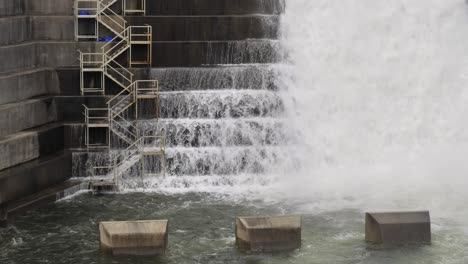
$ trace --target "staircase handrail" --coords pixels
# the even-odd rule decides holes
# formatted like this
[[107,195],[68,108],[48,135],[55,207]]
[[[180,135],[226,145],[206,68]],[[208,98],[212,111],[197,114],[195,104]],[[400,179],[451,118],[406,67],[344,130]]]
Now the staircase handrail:
[[[110,77],[114,77],[107,71],[109,71],[108,69],[109,67],[112,71],[117,72],[115,73],[125,79],[129,84],[124,87],[121,87],[125,90],[129,92],[131,92],[131,90],[128,90],[128,86],[129,88],[133,83],[133,73],[124,68],[121,68],[121,65],[114,61],[120,69],[121,71],[118,70],[109,64],[107,64],[103,65],[103,69],[105,74],[110,75]],[[125,73],[129,76],[127,76],[123,73]],[[124,85],[122,82],[121,84],[124,86]]]
[[149,138],[154,139],[160,139],[160,141],[159,148],[163,151],[165,151],[166,142],[166,138],[162,136],[149,136],[145,135],[147,136],[143,136],[139,139],[143,141],[142,144],[142,148],[146,147],[145,146],[145,140]]
[[[127,132],[136,140],[138,140],[140,136],[140,130],[130,122],[124,118],[119,114],[115,113],[113,110],[109,109],[110,122],[112,123],[113,122],[117,124]],[[122,126],[118,121],[116,121],[117,118],[115,117],[118,117],[124,122],[131,128],[136,132],[131,132],[130,129],[127,128]],[[112,127],[109,128],[112,129]]]
[[[111,60],[112,60],[118,56],[122,52],[118,52],[122,49],[125,49],[129,47],[130,45],[128,41],[128,38],[124,38],[119,40],[118,41],[119,37],[117,37],[117,40],[112,42],[110,42],[101,48],[103,52],[104,56],[105,56]],[[108,45],[109,43],[113,45]]]
[[[107,65],[111,62],[115,63],[119,68],[130,76],[131,77],[126,77],[126,80],[131,81],[133,84],[133,80],[134,74],[121,65],[121,64],[114,60],[105,60],[103,67]],[[110,68],[115,69],[114,67],[110,66]],[[105,56],[104,57],[105,59]]]
[[[136,81],[135,82],[135,90],[137,93],[137,95],[139,95],[138,91],[149,92],[159,92],[159,81],[157,80],[138,80]],[[141,85],[143,83],[152,83],[155,85],[150,88],[146,88],[140,87],[140,83]]]
[[[86,63],[87,64],[100,64],[104,63],[104,54],[102,53],[88,53],[78,50],[79,54],[80,66],[84,67]],[[101,59],[97,60],[92,60],[93,57],[97,57],[97,58],[101,57]]]
[[129,134],[136,139],[139,137],[136,135],[137,134],[140,132],[137,131],[136,134],[135,133],[131,132],[128,128],[124,127],[123,125],[118,122],[114,120],[113,123],[117,124],[117,125],[127,133]]
[[[127,29],[127,22],[123,17],[116,13],[111,9],[107,7],[101,2],[98,3],[100,3],[98,12],[97,17],[100,22],[105,25],[108,29],[112,31],[116,34],[121,36],[122,38],[126,37],[120,34],[123,32]],[[120,30],[115,29],[103,22],[102,16],[106,17],[107,18],[120,28]],[[110,15],[106,13],[104,13],[109,11]]]
[[134,136],[137,138],[138,138],[140,134],[139,131],[139,129],[130,122],[121,116],[120,114],[116,113],[111,109],[109,109],[110,115],[114,115],[111,117],[119,117],[123,120],[131,127],[135,129],[137,135]]
[[104,7],[104,8],[108,9],[106,8],[110,8],[110,6],[111,6],[116,2],[118,1],[116,0],[109,0],[107,4],[104,4],[105,0],[90,0],[93,1],[97,1],[101,2],[101,3]]
[[[112,118],[116,117],[115,116],[123,118],[121,115],[121,113],[122,113],[126,110],[135,103],[133,101],[129,103],[124,106],[123,107],[123,108],[117,111],[118,110],[113,110],[117,107],[109,107],[110,110],[112,110],[114,115],[110,117]],[[134,97],[134,94],[131,94],[126,96],[128,98],[129,96]]]
[[[130,43],[134,41],[136,42],[139,41],[151,41],[152,39],[152,26],[147,24],[143,25],[145,26],[132,26],[128,27],[129,30],[128,35]],[[145,33],[134,33],[133,31],[140,29],[146,29],[149,31]],[[142,40],[137,38],[144,37],[144,39]],[[136,39],[133,38],[136,37]]]
[[83,104],[84,110],[85,122],[90,124],[91,120],[98,120],[102,119],[107,120],[107,116],[92,116],[91,112],[106,112],[109,110],[106,108],[90,108]]
[[120,101],[111,105],[114,101],[118,100],[119,97],[124,95],[124,93],[130,91],[129,95],[134,93],[134,88],[133,90],[134,85],[133,84],[128,87],[130,88],[124,89],[116,95],[111,98],[106,104],[109,106],[107,107],[111,107],[118,104]]
[[[114,159],[114,169],[119,166],[122,165],[124,161],[126,161],[128,157],[132,156],[133,155],[128,155],[128,153],[135,153],[133,152],[139,153],[140,151],[140,147],[137,145],[139,144],[141,140],[139,139],[132,144],[124,150],[117,156]],[[117,158],[122,157],[121,159],[122,160],[118,162],[119,159]]]
[[[77,16],[79,16],[79,12],[82,11],[86,11],[90,14],[85,16],[94,16],[98,14],[99,10],[98,4],[98,0],[77,0],[75,1],[74,10],[75,12],[73,13]],[[95,3],[96,5],[96,7],[80,7],[80,3]],[[93,14],[89,11],[94,11]]]
[[[113,49],[114,47],[115,45],[120,44],[115,42],[120,42],[126,39],[128,38],[122,38],[118,35],[116,35],[115,37],[108,42],[103,46],[101,48],[103,54],[104,54],[108,53],[106,52]],[[111,46],[110,48],[108,47]],[[112,46],[113,44],[114,46]],[[119,40],[120,39],[122,40]]]

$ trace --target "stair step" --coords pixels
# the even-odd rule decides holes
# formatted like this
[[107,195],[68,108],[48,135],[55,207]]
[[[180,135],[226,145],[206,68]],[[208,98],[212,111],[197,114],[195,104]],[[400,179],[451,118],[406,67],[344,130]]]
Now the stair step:
[[14,217],[24,213],[30,210],[44,206],[48,204],[67,197],[74,194],[82,189],[82,182],[79,180],[68,180],[64,182],[50,187],[19,200],[13,201],[8,203],[7,207],[8,215],[8,220],[11,220],[11,217]]

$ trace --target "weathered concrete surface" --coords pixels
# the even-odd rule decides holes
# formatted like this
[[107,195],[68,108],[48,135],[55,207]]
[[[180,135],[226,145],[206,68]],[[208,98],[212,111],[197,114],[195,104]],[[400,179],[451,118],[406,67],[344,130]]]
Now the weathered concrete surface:
[[419,242],[426,243],[431,243],[431,228],[430,215],[428,211],[418,211],[416,212],[390,212],[370,213],[366,213],[366,218],[365,239],[369,242],[379,244],[399,244]]
[[55,184],[45,189],[39,191],[20,199],[8,202],[8,220],[9,222],[16,216],[26,212],[26,211],[35,209],[42,206],[52,203],[69,196],[74,194],[82,189],[82,182],[78,180],[67,180],[61,183]]
[[21,0],[25,2],[25,10],[26,14],[31,15],[73,15],[73,6],[74,0]]
[[56,96],[55,99],[57,105],[58,113],[58,119],[63,120],[67,122],[84,122],[83,111],[83,104],[84,104],[91,108],[101,108],[106,106],[106,102],[113,96]]
[[41,68],[37,69],[33,69],[12,74],[0,76],[0,105],[15,102],[42,95],[49,94],[56,94],[60,93],[57,72],[48,68]]
[[71,177],[71,172],[72,164],[71,153],[65,152],[57,152],[56,154],[48,156],[44,156],[38,159],[4,170],[0,172],[0,192],[4,192],[4,202],[13,201],[40,191],[41,190],[56,184],[63,182]]
[[3,0],[1,1],[0,2],[0,17],[3,16],[16,16],[25,14],[25,0]]
[[134,221],[112,222],[101,222],[99,226],[101,247],[104,251],[108,251],[114,255],[154,255],[164,253],[167,247],[168,241],[168,220],[155,220],[151,221]]
[[100,49],[103,43],[97,42],[60,42],[49,41],[45,42],[37,42],[37,65],[43,67],[62,67],[79,66],[79,59],[78,50],[81,50],[83,52],[95,52]]
[[[62,66],[79,66],[77,50],[92,52],[98,49],[103,43],[87,42],[74,43],[73,6],[73,0],[1,0],[0,5],[0,57],[3,61],[0,65],[0,193],[5,194],[0,200],[0,210],[8,202],[17,202],[23,198],[42,191],[71,177],[71,153],[63,153],[64,145],[64,125],[56,122],[58,117],[52,94],[60,93],[58,78],[54,68]],[[50,198],[45,199],[39,198],[18,207],[25,207]],[[0,222],[2,217],[3,210],[0,214]],[[55,193],[48,195],[53,198]]]
[[63,125],[55,123],[25,131],[16,133],[12,135],[0,139],[0,170],[8,168],[22,163],[27,162],[45,155],[48,155],[58,151],[63,150],[63,140],[64,134]]
[[74,40],[74,25],[73,16],[13,16],[11,17],[4,17],[0,18],[0,29],[2,33],[0,35],[0,46],[7,45],[12,45],[35,40]]
[[39,67],[60,67],[77,66],[79,65],[78,56],[78,50],[82,50],[84,52],[93,52],[100,48],[103,44],[98,42],[68,42],[64,41],[60,42],[52,41],[43,41],[41,42],[28,42],[16,45],[6,46],[0,47],[0,56],[3,62],[0,66],[0,74],[17,71],[30,68]]
[[25,16],[14,16],[12,17],[4,17],[0,18],[0,45],[7,45],[19,43],[27,41],[30,39],[30,29],[29,25],[30,21],[29,17]]
[[0,73],[10,72],[26,68],[32,68],[36,66],[36,44],[34,43],[29,42],[17,45],[0,47],[0,58],[2,58],[2,62],[0,65]]
[[53,97],[49,96],[42,97],[44,98],[30,99],[8,104],[0,105],[0,138],[14,133],[20,131],[52,122],[57,120],[57,116],[55,104]]
[[30,39],[33,40],[74,40],[74,20],[73,16],[30,16],[30,30],[31,34]]
[[301,235],[302,223],[301,216],[271,216],[267,217],[236,217],[236,243],[239,247],[250,250],[283,250],[299,248],[301,245]]

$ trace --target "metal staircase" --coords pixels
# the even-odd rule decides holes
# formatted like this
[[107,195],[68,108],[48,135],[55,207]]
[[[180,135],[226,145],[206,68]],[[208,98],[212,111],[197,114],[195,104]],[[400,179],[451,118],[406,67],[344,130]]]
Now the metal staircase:
[[[163,175],[165,171],[165,138],[158,136],[144,135],[134,124],[131,120],[138,120],[138,105],[140,100],[154,100],[155,109],[155,117],[159,118],[158,103],[159,84],[157,80],[135,80],[134,74],[121,64],[124,59],[124,54],[127,54],[130,66],[137,64],[151,64],[152,27],[148,25],[142,26],[127,26],[126,20],[111,8],[120,0],[75,0],[76,28],[76,39],[89,38],[91,35],[79,35],[79,18],[94,18],[97,24],[95,32],[99,32],[99,25],[115,36],[102,47],[100,53],[84,53],[80,51],[80,89],[82,95],[93,94],[106,95],[106,79],[110,80],[121,90],[118,94],[113,96],[106,104],[106,108],[91,108],[84,106],[84,112],[86,127],[86,144],[89,151],[104,150],[112,150],[114,143],[117,148],[126,148],[115,157],[111,157],[111,166],[94,168],[92,184],[95,188],[110,188],[118,186],[119,179],[131,168],[140,163],[141,167],[140,172],[144,174],[145,155],[160,156]],[[147,45],[146,58],[142,61],[133,61],[132,50],[133,45]],[[107,131],[106,140],[100,143],[90,142],[90,133],[96,129],[103,129]],[[129,0],[124,0],[122,12],[126,13],[125,8]],[[130,13],[139,13],[138,9],[131,9]],[[136,0],[144,2],[141,6],[145,7],[145,0]],[[93,34],[93,38],[98,36]]]

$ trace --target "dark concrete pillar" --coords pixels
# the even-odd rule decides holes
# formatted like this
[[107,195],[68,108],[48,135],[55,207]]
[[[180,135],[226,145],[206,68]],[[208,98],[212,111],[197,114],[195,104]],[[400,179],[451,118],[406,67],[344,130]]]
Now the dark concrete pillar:
[[100,242],[102,251],[110,253],[113,255],[154,255],[163,254],[166,250],[168,243],[168,220],[149,220],[145,221],[132,221],[110,222],[102,222],[99,224]]
[[266,217],[237,217],[235,225],[236,227],[236,243],[240,249],[267,251],[286,250],[290,250],[298,248],[301,246],[301,240],[302,220],[301,216],[270,216]]
[[419,212],[394,212],[366,213],[365,238],[367,242],[378,244],[402,244],[419,242],[420,243],[431,243],[431,230],[430,215],[428,211],[421,211]]

